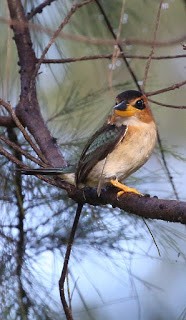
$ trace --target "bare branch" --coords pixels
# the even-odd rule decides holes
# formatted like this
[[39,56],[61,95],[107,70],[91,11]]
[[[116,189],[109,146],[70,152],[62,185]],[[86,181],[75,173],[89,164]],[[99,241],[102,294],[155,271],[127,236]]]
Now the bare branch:
[[168,87],[161,89],[151,92],[146,92],[146,94],[145,92],[146,96],[151,96],[163,93],[168,91],[172,91],[173,90],[178,89],[182,86],[186,85],[186,80],[185,80],[181,82],[180,82]]
[[20,166],[24,165],[21,163],[23,162],[19,160],[13,155],[2,147],[0,145],[0,154],[7,158],[9,160],[13,163],[19,166]]
[[26,18],[23,6],[20,0],[7,0],[11,18],[15,23],[11,24],[14,34],[14,38],[17,48],[18,55],[19,59],[20,69],[20,75],[21,87],[20,100],[16,108],[16,114],[19,118],[23,124],[23,125],[27,127],[29,131],[33,136],[40,148],[42,157],[47,159],[51,165],[58,166],[65,166],[66,162],[60,152],[43,119],[41,114],[40,109],[38,102],[36,88],[36,79],[32,76],[35,74],[36,66],[37,61],[36,60],[35,53],[32,47],[32,43],[29,28],[30,27]]
[[84,1],[76,4],[72,6],[70,10],[58,28],[54,33],[51,38],[48,44],[43,51],[43,52],[37,64],[34,74],[34,76],[36,76],[38,72],[44,58],[49,49],[52,45],[56,39],[59,35],[62,30],[69,21],[74,13],[80,8],[83,6],[88,4],[96,0],[86,0]]
[[150,66],[152,58],[152,57],[154,54],[155,44],[154,44],[156,40],[158,28],[159,27],[160,17],[161,9],[163,0],[160,0],[160,1],[157,14],[155,26],[153,38],[153,43],[151,49],[151,53],[150,51],[149,57],[146,64],[144,76],[143,81],[143,85],[142,90],[145,91],[145,87],[147,79],[149,68],[150,70]]
[[104,18],[106,25],[112,36],[115,40],[117,44],[120,51],[120,54],[122,54],[122,57],[129,72],[135,84],[138,89],[138,90],[142,90],[141,89],[136,76],[132,68],[127,60],[125,55],[123,51],[122,44],[124,44],[125,43],[120,43],[119,38],[118,40],[117,36],[114,31],[107,15],[103,7],[100,3],[99,0],[96,0],[96,3],[98,7]]
[[131,214],[134,214],[141,217],[149,219],[155,219],[167,221],[172,222],[178,222],[186,225],[186,202],[179,201],[175,200],[165,200],[161,199],[146,197],[141,197],[136,195],[130,194],[125,194],[118,199],[117,196],[117,190],[114,190],[114,188],[110,188],[106,190],[102,190],[100,197],[98,197],[96,189],[87,188],[78,190],[72,186],[68,188],[68,192],[69,196],[77,202],[86,203],[96,206],[104,205],[109,204],[113,206],[113,208],[119,208]]
[[39,166],[46,167],[46,164],[41,161],[37,158],[31,155],[27,152],[24,150],[19,146],[2,135],[0,135],[0,140],[4,142],[7,145],[19,153],[23,155],[28,159],[39,165]]
[[[176,45],[180,45],[180,43],[183,43],[186,39],[186,35],[184,34],[174,39],[162,41],[158,41],[154,42],[150,40],[133,38],[122,39],[118,39],[118,41],[112,40],[113,39],[94,38],[86,37],[88,36],[70,34],[68,33],[61,32],[58,36],[59,38],[73,41],[78,42],[86,43],[94,45],[104,46],[106,45],[111,46],[120,44],[121,45],[135,45],[140,46],[142,45],[147,47],[152,46],[153,43],[156,47],[168,47]],[[38,31],[43,32],[49,35],[53,35],[54,31],[49,28],[43,27],[42,26],[38,24],[25,22],[21,22],[22,27],[23,26],[29,26],[30,29]],[[11,26],[20,26],[20,22],[14,19],[8,19],[1,17],[0,16],[0,21],[3,23],[9,24]]]
[[[84,56],[80,57],[59,59],[44,59],[42,63],[45,64],[60,64],[71,63],[81,61],[97,60],[102,59],[109,59],[109,61],[112,57],[112,54],[100,54],[96,55]],[[152,56],[151,60],[164,60],[182,58],[186,58],[186,54],[181,54],[183,55],[163,56]],[[125,54],[125,58],[130,59],[148,60],[149,56],[133,55]],[[122,58],[124,53],[123,51],[118,54],[118,58]]]
[[64,286],[65,280],[67,273],[68,269],[68,265],[73,244],[75,235],[78,225],[81,213],[83,206],[83,204],[79,203],[77,208],[76,213],[73,224],[70,234],[69,238],[65,255],[64,260],[63,266],[59,282],[59,288],[61,300],[65,313],[67,319],[69,320],[73,320],[72,314],[70,309],[67,304],[65,297]]
[[16,127],[16,125],[12,118],[9,116],[0,116],[0,126],[5,127],[12,127],[10,128]]
[[174,192],[176,199],[179,200],[178,191],[177,193],[176,187],[174,183],[174,181],[169,169],[167,161],[165,155],[161,139],[159,133],[160,132],[157,132],[157,136],[159,148],[161,155],[162,160],[167,174],[167,176],[169,180],[171,186]]
[[0,105],[4,106],[6,109],[11,115],[14,122],[18,128],[19,128],[27,142],[28,142],[36,153],[40,158],[41,159],[46,163],[47,161],[43,156],[43,155],[40,150],[34,143],[31,138],[28,134],[23,126],[20,122],[16,115],[14,110],[10,104],[1,99],[0,100]]
[[171,105],[169,104],[162,103],[152,99],[148,98],[149,101],[157,105],[169,108],[178,109],[186,109],[186,106]]
[[27,19],[30,20],[32,18],[37,14],[38,14],[42,13],[43,9],[47,6],[51,5],[52,1],[53,2],[57,0],[46,0],[44,1],[36,7],[31,10],[32,11],[27,14]]

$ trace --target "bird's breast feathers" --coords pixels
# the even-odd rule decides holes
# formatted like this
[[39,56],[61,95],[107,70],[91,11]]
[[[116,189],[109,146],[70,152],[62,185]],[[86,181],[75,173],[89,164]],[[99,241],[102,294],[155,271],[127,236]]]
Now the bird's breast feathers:
[[151,154],[154,148],[156,141],[157,136],[156,127],[154,121],[147,123],[138,121],[136,126],[136,119],[130,119],[130,122],[125,121],[127,128],[126,133],[124,138],[106,158],[98,162],[92,169],[87,178],[87,184],[92,186],[97,184],[97,181],[102,180],[103,184],[109,182],[111,178],[117,178],[118,180],[122,180],[127,177],[138,169],[147,161]]

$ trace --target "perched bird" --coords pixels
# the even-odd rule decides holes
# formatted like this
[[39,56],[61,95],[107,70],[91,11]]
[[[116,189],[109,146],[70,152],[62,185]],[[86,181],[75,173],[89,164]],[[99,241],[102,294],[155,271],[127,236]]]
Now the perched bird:
[[153,116],[149,107],[147,97],[138,91],[133,90],[129,90],[119,94],[116,98],[116,104],[113,108],[112,114],[104,125],[94,133],[85,146],[83,150],[76,168],[75,173],[64,173],[64,168],[56,168],[21,170],[23,174],[48,174],[52,175],[57,174],[63,179],[75,185],[80,188],[86,186],[97,187],[98,196],[103,186],[110,184],[116,187],[120,190],[117,195],[119,196],[126,192],[131,192],[141,194],[136,189],[128,187],[120,182],[137,170],[148,160],[154,148],[157,137],[156,125]]

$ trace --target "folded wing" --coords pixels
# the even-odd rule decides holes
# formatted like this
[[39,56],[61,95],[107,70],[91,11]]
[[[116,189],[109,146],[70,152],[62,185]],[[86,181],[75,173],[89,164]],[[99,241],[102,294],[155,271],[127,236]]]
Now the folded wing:
[[76,184],[85,182],[86,178],[93,167],[100,161],[107,157],[108,154],[112,152],[117,145],[124,137],[127,130],[127,126],[125,125],[118,126],[109,124],[106,124],[101,128],[97,131],[95,133],[88,142],[84,149],[82,153],[77,167],[76,174]]

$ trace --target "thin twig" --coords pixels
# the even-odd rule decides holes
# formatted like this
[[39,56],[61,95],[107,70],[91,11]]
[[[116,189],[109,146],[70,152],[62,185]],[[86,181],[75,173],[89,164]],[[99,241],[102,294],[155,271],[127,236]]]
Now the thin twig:
[[39,157],[41,159],[46,163],[47,163],[47,161],[44,157],[40,150],[34,143],[31,138],[28,134],[23,126],[16,115],[14,110],[10,104],[6,102],[2,99],[0,99],[0,105],[2,105],[10,114],[15,123],[22,133],[27,142],[28,142]]
[[66,301],[65,295],[64,288],[65,279],[67,274],[68,269],[68,265],[72,248],[73,243],[79,220],[83,206],[83,204],[82,203],[78,203],[77,209],[72,228],[70,234],[65,255],[64,260],[63,266],[59,282],[59,288],[61,300],[65,313],[67,320],[73,320],[72,314],[70,309]]
[[[16,164],[19,168],[26,169],[30,169],[30,167],[29,167],[24,164],[13,155],[5,149],[4,148],[0,146],[0,154],[2,155],[6,158],[12,163]],[[48,178],[41,175],[36,175],[39,179],[47,183],[56,187],[60,187],[64,189],[68,186],[68,184],[60,179],[60,181],[57,181],[57,178],[55,179]]]
[[169,108],[178,109],[186,109],[186,106],[171,105],[169,104],[162,103],[152,99],[148,98],[149,101],[157,105]]
[[[116,37],[117,42],[120,37],[122,29],[122,20],[124,13],[125,4],[125,0],[123,0],[123,1],[120,13],[119,25],[118,30],[116,36]],[[114,46],[113,54],[112,55],[112,60],[111,58],[112,62],[111,61],[113,67],[115,63],[116,62],[121,50],[119,47],[120,46]],[[108,80],[110,89],[112,88],[112,82],[113,72],[113,68],[111,68],[109,74]]]
[[[22,275],[25,253],[25,241],[24,222],[25,218],[24,201],[24,197],[22,183],[22,177],[19,172],[15,172],[15,174],[13,174],[14,188],[13,190],[16,201],[15,202],[17,206],[17,224],[18,238],[16,242],[16,250],[15,254],[16,262],[16,266],[15,270],[18,280],[18,294],[21,313],[25,319],[27,318],[29,310],[27,302],[29,301],[29,299],[25,290],[24,287],[22,280]],[[18,138],[15,130],[11,128],[8,128],[7,132],[10,140],[13,144],[18,145]],[[19,153],[14,148],[13,153],[13,154],[21,163],[22,161],[22,155]]]
[[[153,43],[156,47],[168,47],[176,45],[180,45],[180,43],[183,43],[186,39],[186,35],[184,34],[181,36],[174,39],[163,41],[158,41],[154,42],[150,40],[141,39],[133,38],[123,39],[119,39],[117,43],[115,40],[110,39],[96,38],[91,38],[86,36],[80,35],[76,35],[62,32],[57,36],[62,39],[73,40],[71,41],[86,43],[94,45],[101,45],[105,46],[106,45],[111,46],[120,44],[121,45],[135,45],[140,46],[142,45],[147,47],[152,46]],[[29,22],[18,22],[17,20],[4,18],[5,17],[0,17],[0,22],[8,24],[12,26],[17,26],[28,27],[28,24],[31,30],[34,30],[42,32],[49,35],[53,35],[54,31],[49,28],[44,27],[38,24]]]
[[160,1],[157,14],[156,18],[155,29],[154,28],[153,43],[151,49],[151,51],[149,55],[149,57],[146,64],[145,71],[143,79],[143,83],[142,90],[144,93],[148,74],[150,67],[152,57],[154,53],[155,46],[154,42],[155,43],[157,35],[158,28],[159,26],[161,10],[163,0],[160,0]]
[[[60,64],[71,63],[81,61],[95,60],[104,59],[111,59],[113,54],[99,54],[97,55],[92,55],[73,58],[55,59],[43,59],[43,64]],[[151,60],[164,60],[182,58],[186,58],[186,54],[181,54],[183,55],[177,55],[169,56],[171,55],[165,56],[152,56]],[[125,54],[125,58],[129,59],[133,59],[146,60],[150,57],[148,56],[135,55]],[[123,51],[118,53],[117,58],[122,58],[124,54],[124,52]]]
[[149,232],[152,239],[154,243],[157,250],[159,256],[161,257],[160,249],[159,248],[155,238],[152,231],[151,230],[151,229],[148,224],[144,218],[142,218],[143,221],[148,230],[148,232]]
[[19,166],[23,166],[23,163],[19,160],[13,155],[2,147],[0,145],[0,154],[4,156],[13,163],[14,163]]
[[68,23],[72,16],[77,10],[83,6],[88,4],[96,0],[86,0],[84,1],[76,4],[72,6],[70,10],[60,25],[57,29],[53,34],[47,45],[43,51],[41,57],[40,57],[38,62],[34,73],[33,78],[35,78],[43,61],[48,51],[59,35],[62,30]]
[[24,150],[19,146],[5,137],[6,136],[0,135],[0,140],[2,140],[4,142],[13,149],[23,155],[28,159],[32,161],[40,166],[45,167],[47,167],[45,163],[41,161],[37,158],[33,156],[26,151]]
[[43,9],[47,6],[51,5],[52,1],[53,2],[57,0],[46,0],[44,1],[36,7],[31,10],[32,11],[27,14],[27,19],[30,20],[32,18],[37,14],[38,14],[42,13]]
[[186,85],[186,80],[183,81],[175,84],[174,84],[171,86],[165,88],[150,92],[147,92],[145,93],[147,97],[160,94],[165,92],[170,91],[177,89],[178,89],[182,86]]
[[117,37],[114,31],[106,13],[103,7],[100,3],[99,0],[95,0],[98,7],[103,16],[108,29],[113,37],[116,41],[115,45],[116,44],[117,44],[119,49],[120,49],[120,53],[122,54],[122,57],[131,76],[139,91],[141,90],[141,89],[136,76],[131,67],[125,56],[124,52],[123,51],[122,44],[124,43],[120,43],[119,39],[117,39]]
[[157,132],[157,135],[159,148],[161,155],[162,160],[164,165],[165,170],[167,175],[172,188],[174,193],[177,200],[179,200],[179,198],[176,188],[174,184],[173,178],[168,167],[167,161],[165,157],[164,151],[160,137],[159,132]]

